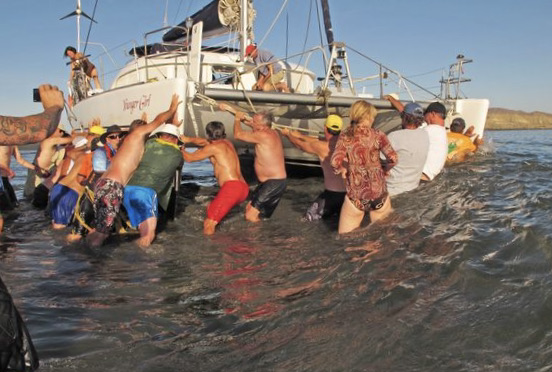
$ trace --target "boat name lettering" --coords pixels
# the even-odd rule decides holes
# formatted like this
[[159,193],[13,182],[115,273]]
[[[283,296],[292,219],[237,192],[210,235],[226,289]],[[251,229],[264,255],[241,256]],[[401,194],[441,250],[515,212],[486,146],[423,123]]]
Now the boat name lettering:
[[124,99],[123,102],[123,111],[125,111],[130,110],[130,114],[132,114],[135,109],[142,110],[150,106],[151,100],[151,94],[147,95],[142,95],[141,99],[136,100],[132,100]]

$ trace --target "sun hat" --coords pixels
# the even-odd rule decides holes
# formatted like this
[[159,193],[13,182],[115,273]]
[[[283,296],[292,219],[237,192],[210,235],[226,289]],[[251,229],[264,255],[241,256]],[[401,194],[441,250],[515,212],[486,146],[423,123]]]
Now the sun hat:
[[326,120],[326,125],[325,123],[326,128],[336,131],[341,131],[343,126],[343,122],[341,117],[337,115],[333,114],[329,114]]
[[106,139],[110,134],[117,133],[123,133],[122,128],[115,124],[108,127],[106,131],[102,134],[100,138],[101,142],[105,144],[106,143]]
[[410,102],[404,106],[404,113],[407,114],[418,117],[423,117],[424,113],[422,107],[418,104],[414,102]]
[[180,138],[180,133],[178,128],[173,124],[171,124],[167,123],[167,124],[162,125],[155,131],[149,136],[152,136],[162,134],[168,134],[173,136],[177,138],[180,143],[181,143]]
[[98,125],[94,125],[89,128],[88,133],[91,134],[100,135],[100,136],[106,132],[106,129]]

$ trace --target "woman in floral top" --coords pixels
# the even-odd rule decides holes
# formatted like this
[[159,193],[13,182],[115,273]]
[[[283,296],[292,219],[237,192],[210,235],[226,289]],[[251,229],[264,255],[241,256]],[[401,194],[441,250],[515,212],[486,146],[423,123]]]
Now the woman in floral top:
[[[359,227],[367,210],[370,214],[371,223],[384,218],[392,211],[392,209],[386,186],[385,175],[397,162],[398,157],[385,134],[379,130],[371,128],[377,112],[369,102],[358,100],[351,107],[350,114],[351,126],[341,133],[331,160],[331,164],[337,174],[341,174],[345,180],[347,195],[341,211],[338,230],[340,234],[349,232]],[[384,167],[379,157],[381,151],[387,159]]]

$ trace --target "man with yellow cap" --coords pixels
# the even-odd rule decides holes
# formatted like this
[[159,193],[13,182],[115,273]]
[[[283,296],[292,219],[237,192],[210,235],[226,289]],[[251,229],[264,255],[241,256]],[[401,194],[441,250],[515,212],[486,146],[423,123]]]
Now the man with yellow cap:
[[308,209],[304,217],[306,221],[315,221],[324,218],[328,218],[335,215],[339,216],[346,192],[342,176],[335,174],[330,164],[330,160],[335,149],[336,144],[343,126],[343,120],[337,115],[332,114],[327,117],[324,130],[324,138],[323,140],[302,134],[295,130],[281,129],[281,133],[295,146],[305,152],[318,156],[323,172],[325,189]]

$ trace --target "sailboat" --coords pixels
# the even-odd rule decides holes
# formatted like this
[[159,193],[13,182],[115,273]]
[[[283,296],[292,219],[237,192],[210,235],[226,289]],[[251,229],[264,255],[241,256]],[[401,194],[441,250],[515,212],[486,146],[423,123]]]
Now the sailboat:
[[[255,83],[258,67],[246,58],[245,47],[254,42],[253,33],[255,14],[252,0],[212,0],[208,5],[176,26],[169,26],[144,33],[144,45],[134,46],[130,52],[132,59],[118,72],[109,89],[94,95],[84,94],[84,98],[74,104],[69,117],[74,127],[86,127],[94,118],[99,118],[103,126],[115,124],[126,126],[145,112],[150,118],[164,110],[173,93],[178,94],[183,101],[178,114],[185,124],[182,130],[185,135],[204,137],[206,124],[213,120],[223,121],[229,139],[233,138],[233,116],[214,109],[216,103],[223,102],[247,112],[269,111],[273,114],[277,126],[295,128],[315,136],[323,132],[324,120],[328,114],[338,114],[347,120],[349,108],[355,100],[364,99],[373,104],[379,113],[374,126],[388,133],[401,125],[398,116],[384,96],[383,82],[377,96],[357,92],[348,57],[350,49],[346,43],[333,40],[328,0],[321,0],[328,45],[303,51],[304,60],[308,62],[315,53],[324,55],[325,72],[317,74],[305,66],[282,59],[277,62],[284,69],[286,82],[291,89],[290,93],[257,91],[252,89]],[[472,61],[460,54],[450,68],[448,76],[441,78],[441,95],[433,98],[444,103],[448,110],[446,126],[458,115],[475,127],[475,133],[483,136],[489,101],[485,99],[468,99],[460,96],[460,85],[470,80],[463,76],[464,65]],[[318,164],[317,159],[298,150],[285,140],[285,158],[289,164],[308,166]],[[403,102],[415,100],[403,76],[366,56],[368,61],[375,64],[380,82],[391,74],[395,74],[408,99]],[[208,39],[226,34],[235,34],[240,46],[225,45],[206,46]],[[253,148],[242,142],[235,142],[240,155],[252,154]],[[431,101],[416,101],[426,107]],[[151,42],[156,37],[159,42]]]

